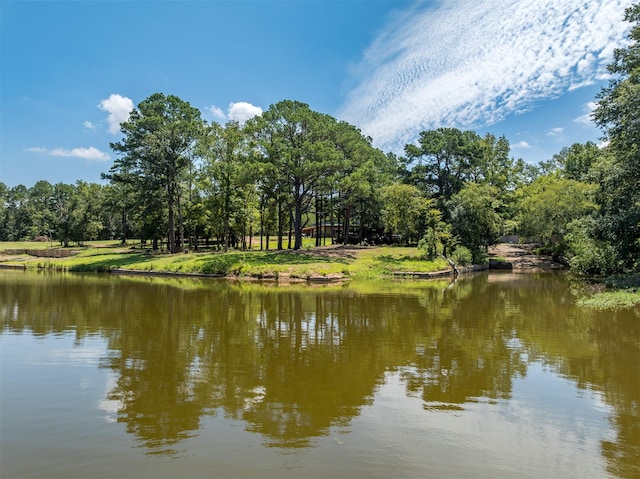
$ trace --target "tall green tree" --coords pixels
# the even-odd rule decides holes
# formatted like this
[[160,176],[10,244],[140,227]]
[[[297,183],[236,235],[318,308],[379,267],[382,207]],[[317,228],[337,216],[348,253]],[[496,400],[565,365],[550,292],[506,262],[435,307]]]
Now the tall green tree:
[[597,178],[600,189],[597,199],[601,209],[600,226],[598,236],[609,243],[615,250],[619,259],[624,266],[634,268],[640,263],[640,58],[640,4],[636,3],[625,10],[625,20],[633,24],[629,36],[629,43],[623,48],[615,49],[613,62],[607,67],[612,77],[607,87],[602,89],[598,96],[598,104],[593,116],[596,124],[602,128],[609,143],[607,149],[608,153],[599,167]]
[[199,110],[177,96],[155,93],[143,101],[131,113],[128,121],[121,124],[121,130],[124,136],[123,141],[111,143],[111,149],[120,154],[110,171],[110,176],[126,182],[131,181],[146,196],[150,196],[165,205],[167,217],[166,225],[169,251],[175,252],[179,249],[176,239],[176,213],[180,214],[179,208],[182,191],[181,180],[191,162],[191,156],[203,124]]
[[588,141],[585,143],[575,143],[568,147],[563,148],[559,153],[554,156],[552,161],[556,164],[561,175],[566,178],[579,181],[588,181],[590,172],[592,167],[601,156],[601,150],[594,142]]
[[410,185],[398,183],[394,183],[383,188],[381,192],[383,200],[382,218],[386,229],[392,235],[399,235],[399,239],[408,245],[412,239],[416,240],[423,235],[426,231],[420,231],[419,226],[428,224],[427,218],[434,205],[434,200],[425,198],[417,187]]
[[264,155],[261,160],[270,164],[270,170],[279,181],[278,191],[285,191],[291,197],[293,208],[292,216],[295,238],[294,249],[301,249],[302,243],[303,216],[309,211],[310,204],[314,197],[313,193],[318,189],[325,178],[332,175],[336,170],[339,158],[329,133],[335,120],[331,117],[311,110],[308,105],[295,101],[285,100],[271,106],[257,119],[254,127]]
[[111,219],[107,222],[110,226],[110,236],[119,237],[121,245],[126,245],[128,238],[137,233],[139,238],[139,232],[132,225],[133,221],[136,216],[138,201],[137,196],[138,192],[133,187],[134,181],[118,181],[115,177],[111,177],[111,183],[105,186],[103,191],[104,207],[107,213],[111,214]]
[[443,209],[444,205],[454,195],[461,190],[465,182],[471,180],[484,153],[485,144],[477,133],[470,131],[464,131],[454,128],[440,128],[421,132],[418,141],[418,145],[409,144],[405,146],[406,160],[411,169],[408,177],[409,183],[417,185],[427,196],[437,198],[439,208]]
[[206,128],[199,152],[204,159],[204,163],[201,169],[201,186],[208,194],[214,209],[220,211],[220,219],[223,226],[223,237],[225,251],[229,248],[231,235],[231,222],[234,217],[239,223],[244,216],[246,189],[251,186],[249,161],[251,152],[247,136],[238,122],[230,122],[225,126],[214,123]]
[[513,174],[514,162],[510,155],[510,145],[508,140],[503,136],[496,138],[495,135],[488,133],[480,140],[480,155],[477,161],[471,165],[469,177],[471,181],[478,183],[485,183],[497,188],[501,193],[508,190],[513,190],[514,186],[514,179]]
[[35,183],[32,187],[28,189],[28,204],[30,227],[29,239],[33,239],[39,236],[44,236],[49,237],[53,226],[53,210],[52,205],[53,191],[53,187],[48,181],[40,180]]
[[18,241],[30,238],[30,228],[31,222],[28,190],[26,186],[20,184],[14,187],[7,189],[5,199],[5,222],[7,234],[7,239],[11,241]]
[[498,196],[497,187],[486,184],[471,183],[467,184],[453,197],[449,203],[453,233],[460,238],[462,244],[471,250],[474,255],[474,260],[479,261],[483,252],[490,246],[494,244],[503,233],[504,220],[500,214],[502,204]]
[[595,212],[597,207],[594,201],[595,185],[561,177],[558,173],[541,176],[530,184],[522,187],[520,191],[516,218],[522,235],[529,239],[540,243],[558,253],[564,253],[565,248],[564,239],[568,231],[567,225],[573,221]]
[[6,241],[9,239],[8,218],[9,220],[8,209],[8,195],[9,189],[6,184],[0,181],[0,241]]
[[380,219],[381,197],[379,193],[381,187],[391,183],[393,167],[388,158],[383,152],[373,147],[371,138],[366,137],[354,126],[345,122],[338,122],[335,126],[335,135],[333,140],[339,156],[334,183],[335,191],[338,195],[340,211],[342,215],[342,236],[344,243],[348,242],[352,219],[356,216],[359,223],[359,242],[364,241],[365,229],[376,229],[376,219]]
[[64,247],[68,247],[72,239],[74,222],[73,213],[76,193],[75,186],[58,182],[54,187],[53,196],[53,200],[55,233],[59,241]]
[[103,227],[101,219],[101,212],[104,206],[102,187],[96,183],[88,183],[78,179],[75,185],[72,203],[71,222],[71,239],[79,244],[84,241],[97,239]]

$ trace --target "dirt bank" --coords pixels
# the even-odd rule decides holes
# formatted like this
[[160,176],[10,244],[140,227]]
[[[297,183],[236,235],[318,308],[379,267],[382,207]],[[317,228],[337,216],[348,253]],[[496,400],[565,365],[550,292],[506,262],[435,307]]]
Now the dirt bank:
[[561,269],[565,266],[555,262],[551,256],[543,255],[537,255],[533,253],[533,246],[525,244],[524,245],[516,244],[501,243],[493,247],[489,248],[490,259],[498,257],[511,264],[514,270],[545,269]]

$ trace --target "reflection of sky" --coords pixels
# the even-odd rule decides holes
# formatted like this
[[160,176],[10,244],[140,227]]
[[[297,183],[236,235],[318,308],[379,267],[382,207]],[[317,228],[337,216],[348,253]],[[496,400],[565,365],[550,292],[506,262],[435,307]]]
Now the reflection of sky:
[[118,411],[123,407],[123,402],[119,399],[108,399],[109,395],[116,386],[117,384],[117,377],[114,373],[110,373],[107,379],[104,392],[104,399],[100,400],[98,404],[98,408],[106,413],[104,417],[105,421],[110,423],[117,422]]
[[0,334],[0,341],[2,345],[2,357],[16,367],[44,367],[57,365],[85,367],[96,367],[101,359],[105,354],[105,344],[103,339],[96,336],[85,336],[80,344],[75,342],[75,333],[71,332],[38,336],[34,336],[30,333],[18,334]]
[[[384,458],[394,457],[394,464],[402,463],[404,469],[395,472],[397,476],[448,477],[526,477],[599,478],[607,476],[601,454],[601,441],[612,434],[607,418],[609,412],[597,393],[579,391],[571,381],[559,377],[538,363],[529,364],[527,377],[514,379],[512,399],[495,401],[482,398],[463,404],[461,409],[432,409],[419,398],[408,397],[399,373],[388,373],[385,384],[379,388],[373,405],[363,409],[361,415],[353,420],[350,433],[340,440],[354,443],[357,449],[356,453],[368,458],[379,472],[386,467]],[[357,446],[366,438],[374,443],[365,448]]]
[[[0,350],[2,362],[2,421],[3,456],[21,464],[29,464],[34,451],[45,455],[43,461],[65,472],[70,453],[93,469],[99,464],[116,474],[138,467],[136,478],[142,470],[157,477],[179,477],[181,468],[197,466],[202,470],[215,463],[216,470],[242,477],[261,475],[265,477],[294,477],[309,476],[332,477],[350,477],[404,477],[597,478],[606,477],[600,441],[613,435],[606,417],[611,413],[597,392],[579,390],[573,381],[559,376],[540,363],[529,363],[526,378],[514,378],[511,400],[491,400],[478,398],[452,410],[429,408],[421,398],[408,396],[400,371],[388,373],[376,389],[373,402],[347,424],[330,428],[327,435],[314,438],[313,447],[300,449],[265,448],[261,435],[247,432],[243,424],[221,414],[204,417],[197,435],[183,442],[186,455],[163,462],[138,461],[142,450],[132,447],[136,440],[116,425],[121,402],[106,398],[119,379],[112,371],[97,367],[107,353],[103,339],[89,336],[76,344],[75,335],[37,337],[7,334],[0,336]],[[265,399],[265,390],[258,386],[243,406],[249,410]],[[109,464],[109,458],[118,456],[117,463]],[[13,406],[10,412],[3,404]]]
[[504,416],[514,422],[520,422],[524,416],[534,426],[551,423],[576,435],[576,439],[581,440],[591,431],[598,431],[601,436],[607,433],[609,426],[607,417],[612,411],[603,401],[600,393],[596,391],[587,391],[576,387],[575,382],[559,376],[545,365],[536,362],[529,364],[526,378],[514,381],[512,401],[505,404]]

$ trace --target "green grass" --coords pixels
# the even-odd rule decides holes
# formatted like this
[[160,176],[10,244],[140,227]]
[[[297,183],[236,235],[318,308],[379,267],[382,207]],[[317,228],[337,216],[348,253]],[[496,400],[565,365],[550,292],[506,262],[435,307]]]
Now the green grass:
[[[28,241],[19,241],[15,242],[0,242],[0,252],[7,250],[24,249],[62,249],[62,247],[57,240],[52,243],[48,241],[44,242]],[[101,240],[99,241],[91,241],[85,242],[81,245],[71,244],[68,249],[77,250],[83,250],[90,247],[115,247],[119,245],[119,240]]]
[[[188,273],[260,278],[318,278],[351,278],[372,279],[386,277],[395,272],[430,272],[449,269],[445,260],[425,261],[416,248],[391,247],[347,248],[316,248],[305,245],[302,250],[264,251],[259,250],[197,253],[149,253],[140,249],[120,247],[116,241],[109,244],[103,243],[76,249],[78,254],[68,258],[37,258],[23,255],[14,262],[30,268],[64,271],[101,272],[119,269],[173,273]],[[15,244],[0,243],[0,249],[27,249],[23,243]],[[11,264],[13,260],[9,256],[4,262]],[[312,244],[313,239],[305,239]]]
[[440,271],[451,269],[445,259],[437,259],[434,261],[427,261],[423,259],[423,255],[417,248],[403,247],[378,247],[363,249],[358,256],[358,260],[347,266],[347,270],[351,276],[359,278],[371,278],[384,277],[396,272],[416,272],[420,273]]
[[601,310],[614,310],[631,308],[640,305],[640,291],[624,291],[617,291],[597,293],[590,297],[586,298],[581,298],[576,302],[579,306],[592,309]]
[[592,287],[593,294],[579,298],[576,303],[581,307],[599,310],[614,310],[631,308],[640,305],[640,273],[626,274],[614,275],[603,278],[599,278],[595,280],[596,287]]

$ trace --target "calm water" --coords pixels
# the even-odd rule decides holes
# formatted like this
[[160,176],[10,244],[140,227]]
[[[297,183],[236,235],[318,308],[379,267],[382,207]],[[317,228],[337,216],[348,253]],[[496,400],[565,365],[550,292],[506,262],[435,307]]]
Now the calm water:
[[500,274],[478,275],[450,284],[446,282],[387,282],[322,287],[284,286],[173,279],[47,274],[0,271],[1,368],[0,399],[0,474],[3,478],[174,477],[213,478],[275,477],[418,478],[640,478],[640,308],[607,314],[578,309],[573,302],[581,285],[560,274],[528,275]]

